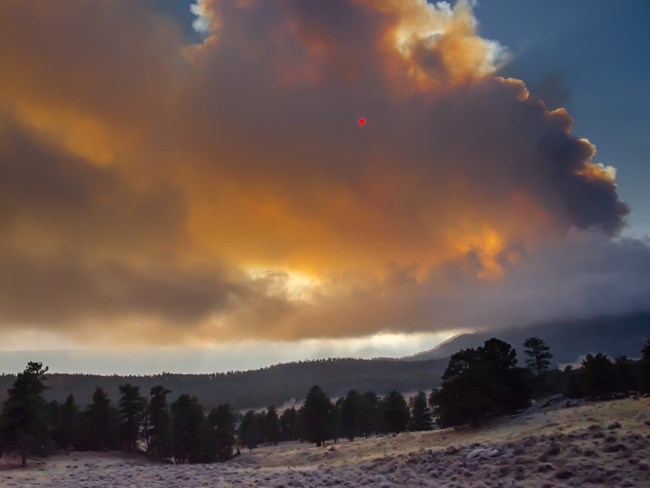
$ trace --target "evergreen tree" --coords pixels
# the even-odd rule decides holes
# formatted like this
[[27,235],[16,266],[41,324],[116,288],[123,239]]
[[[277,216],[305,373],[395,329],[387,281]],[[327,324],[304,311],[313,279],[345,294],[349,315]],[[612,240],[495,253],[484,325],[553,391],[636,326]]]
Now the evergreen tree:
[[476,349],[466,349],[453,354],[443,375],[441,388],[432,394],[431,399],[438,424],[445,427],[464,423],[469,421],[476,425],[481,418],[514,412],[528,405],[530,395],[526,370],[517,367],[516,351],[507,343],[494,338],[485,342],[483,346]]
[[486,383],[488,396],[490,400],[487,416],[494,416],[512,413],[529,406],[531,393],[526,369],[517,367],[517,357],[515,349],[509,344],[496,338],[492,338],[484,343],[478,350],[480,358],[480,367]]
[[434,409],[438,424],[444,427],[462,424],[469,421],[475,426],[478,422],[479,418],[485,413],[487,404],[489,400],[483,378],[483,373],[480,369],[480,355],[477,350],[470,348],[459,351],[452,355],[442,378],[442,384],[440,388],[432,393],[430,401]]
[[242,445],[248,448],[250,452],[259,445],[262,437],[262,434],[259,429],[259,424],[256,418],[255,411],[249,410],[245,415],[239,427],[239,440]]
[[403,396],[398,391],[392,391],[385,397],[381,403],[382,421],[382,430],[387,433],[399,433],[405,431],[409,422],[410,414],[407,403]]
[[565,386],[563,392],[567,397],[574,398],[584,398],[585,395],[580,375],[580,370],[574,369],[571,365],[567,365],[562,372],[563,381]]
[[203,408],[196,397],[183,394],[175,401],[171,405],[172,433],[172,453],[177,463],[183,464],[187,462],[194,463],[201,462],[205,462],[205,451],[206,441],[205,434],[206,430],[204,425],[205,421]]
[[44,384],[48,367],[43,368],[42,363],[38,362],[28,362],[27,366],[23,372],[18,374],[13,386],[8,390],[8,397],[0,414],[0,453],[8,452],[18,454],[21,458],[21,466],[25,468],[28,455],[38,453],[49,440],[49,429],[45,401],[42,394],[46,388]]
[[60,422],[60,407],[57,401],[54,400],[49,402],[45,402],[45,420],[48,427],[51,435],[51,439],[55,446],[58,446],[55,435],[58,426]]
[[308,441],[313,442],[319,447],[327,440],[331,438],[333,405],[327,396],[320,387],[314,385],[310,390],[302,407],[302,412],[304,423],[304,427],[305,437]]
[[254,416],[254,421],[256,426],[256,430],[258,433],[258,444],[260,445],[266,442],[265,438],[266,424],[266,417],[265,412],[256,412]]
[[524,345],[525,348],[524,352],[529,357],[526,361],[527,367],[538,377],[542,375],[549,370],[551,364],[550,360],[553,356],[548,345],[541,339],[536,337],[532,337],[525,340]]
[[197,446],[199,454],[198,453],[196,462],[207,463],[212,463],[217,461],[217,439],[218,435],[217,428],[219,421],[219,414],[216,409],[212,409],[205,418],[204,422],[202,422],[202,428],[199,434],[199,445]]
[[223,462],[232,458],[233,454],[233,448],[235,441],[235,418],[229,404],[227,403],[219,406],[211,411],[208,417],[208,424],[212,430],[216,455],[216,460]]
[[350,390],[343,401],[341,409],[341,423],[342,435],[349,439],[351,441],[360,434],[361,420],[361,398],[356,390]]
[[272,405],[267,408],[264,423],[264,438],[266,442],[271,443],[277,445],[279,438],[280,434],[280,430],[279,421],[275,407]]
[[283,441],[292,441],[297,440],[298,436],[297,429],[297,410],[293,407],[285,409],[280,418],[280,439]]
[[427,396],[423,391],[419,391],[418,394],[411,398],[410,404],[411,412],[411,418],[409,426],[409,430],[414,431],[426,431],[432,429],[432,414],[427,402]]
[[630,391],[638,389],[639,384],[637,370],[635,362],[630,359],[625,355],[620,355],[614,359],[614,374],[616,378],[616,390],[620,393],[627,395]]
[[160,385],[150,388],[150,396],[147,408],[147,425],[146,434],[148,441],[148,451],[153,458],[157,460],[161,460],[167,458],[171,455],[171,434],[170,415],[167,400],[167,395],[171,392]]
[[581,382],[586,395],[591,398],[600,399],[605,399],[610,397],[615,392],[617,387],[616,380],[616,373],[614,365],[607,356],[601,353],[597,353],[596,355],[588,354],[582,362],[581,377]]
[[85,413],[84,432],[83,447],[90,450],[97,451],[103,451],[115,448],[115,413],[110,405],[110,400],[107,394],[101,387],[97,387],[92,396],[92,402],[87,408]]
[[53,436],[55,441],[60,448],[69,452],[71,447],[75,445],[79,436],[80,420],[79,408],[75,403],[74,397],[71,393],[66,399],[63,405],[59,407],[58,421],[54,429]]
[[642,356],[640,363],[641,363],[641,378],[642,388],[644,392],[650,393],[650,339],[648,339],[641,352]]
[[376,394],[372,391],[368,391],[361,395],[359,402],[359,433],[366,438],[377,431],[379,427],[380,419],[379,400]]
[[329,431],[332,438],[336,444],[342,435],[341,421],[342,409],[344,398],[340,397],[336,401],[333,405],[332,412],[329,420],[330,426]]
[[145,411],[145,399],[139,394],[139,387],[127,383],[118,387],[121,394],[119,401],[119,414],[121,422],[122,438],[126,445],[128,452],[133,452],[136,448],[136,444],[140,434],[140,429]]

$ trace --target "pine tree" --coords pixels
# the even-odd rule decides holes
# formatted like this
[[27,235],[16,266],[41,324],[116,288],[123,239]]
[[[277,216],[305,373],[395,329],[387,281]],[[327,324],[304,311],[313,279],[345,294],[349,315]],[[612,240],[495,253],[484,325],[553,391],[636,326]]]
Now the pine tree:
[[297,440],[298,436],[297,429],[297,410],[293,407],[285,409],[280,418],[280,439],[283,441],[292,441]]
[[45,401],[42,394],[46,388],[44,384],[48,367],[43,368],[42,363],[38,362],[28,362],[27,366],[23,372],[18,374],[13,386],[8,391],[8,397],[4,404],[0,417],[0,452],[14,452],[21,456],[21,466],[25,468],[28,456],[40,451],[49,438],[49,429]]
[[305,438],[314,443],[319,447],[327,440],[332,438],[332,420],[333,406],[330,400],[320,387],[314,385],[310,390],[302,407],[302,412],[304,424]]
[[376,394],[372,391],[368,391],[361,395],[359,402],[359,433],[366,438],[378,430],[380,421],[379,400]]
[[255,412],[250,409],[245,415],[239,427],[239,440],[242,445],[248,448],[250,452],[259,445],[262,437],[256,417]]
[[343,401],[341,409],[341,423],[342,435],[349,439],[351,441],[353,441],[355,437],[359,435],[360,428],[361,404],[361,399],[356,390],[350,390]]
[[431,399],[437,423],[444,427],[462,424],[469,421],[475,426],[481,418],[512,413],[528,405],[530,394],[526,370],[517,367],[516,351],[508,344],[493,337],[477,349],[466,349],[453,354],[443,375],[441,388],[432,394]]
[[596,399],[603,399],[610,398],[612,394],[617,389],[616,378],[616,371],[614,365],[607,356],[601,353],[597,353],[596,355],[588,354],[583,361],[580,373],[580,377],[583,388],[587,396]]
[[266,442],[271,443],[277,445],[279,439],[280,431],[279,421],[275,407],[272,405],[267,407],[267,411],[265,416],[264,427],[264,438]]
[[171,392],[160,385],[151,388],[149,401],[147,407],[147,430],[146,435],[148,439],[148,451],[153,458],[157,460],[161,460],[167,458],[171,455],[171,425],[169,409],[167,403],[167,395]]
[[432,429],[432,414],[427,402],[427,396],[423,391],[419,391],[418,394],[411,398],[410,404],[411,410],[411,420],[409,426],[409,430],[414,431],[426,431]]
[[139,394],[139,387],[127,383],[118,387],[121,394],[119,401],[119,414],[121,422],[122,438],[126,445],[128,452],[134,452],[138,440],[140,435],[140,429],[145,411],[145,399]]
[[549,369],[553,355],[551,354],[549,346],[541,339],[536,337],[532,337],[525,340],[524,345],[525,348],[524,353],[530,357],[526,361],[527,366],[536,376],[540,377]]
[[517,356],[516,351],[509,343],[493,338],[484,343],[478,350],[480,358],[480,366],[483,371],[484,379],[486,383],[488,396],[490,400],[489,408],[487,412],[488,417],[512,413],[529,406],[531,394],[527,370],[517,367]]
[[382,430],[387,433],[399,433],[405,431],[409,422],[410,414],[407,403],[403,396],[398,391],[392,391],[385,397],[381,403],[382,421]]
[[204,424],[205,420],[202,406],[196,397],[183,394],[175,401],[171,405],[172,433],[172,451],[175,461],[182,464],[188,462],[193,463],[204,462],[205,432]]
[[115,413],[110,404],[110,400],[107,394],[101,387],[97,387],[92,396],[92,402],[87,408],[85,412],[84,433],[84,447],[94,451],[103,451],[115,448],[116,425]]
[[69,452],[71,447],[75,445],[79,436],[80,422],[80,418],[79,409],[74,400],[74,397],[71,393],[66,399],[63,405],[59,407],[58,422],[54,430],[53,437],[59,447]]
[[453,354],[443,375],[441,388],[431,394],[431,403],[434,407],[434,413],[438,424],[444,427],[463,424],[469,420],[474,426],[485,413],[489,399],[483,379],[483,373],[480,369],[480,354],[476,349],[468,348]]
[[620,355],[615,358],[614,363],[614,372],[616,379],[616,389],[619,393],[626,394],[633,390],[637,390],[639,385],[637,369],[634,361],[630,359],[625,355]]
[[341,420],[342,410],[344,400],[341,396],[333,404],[333,406],[329,421],[330,426],[329,429],[330,435],[334,442],[334,443],[338,443],[339,438],[342,436]]
[[216,454],[216,460],[223,462],[232,458],[233,454],[233,449],[235,441],[235,418],[229,404],[228,403],[217,406],[217,408],[212,410],[208,417],[208,423],[213,430],[213,435]]
[[648,339],[641,352],[642,353],[641,364],[641,376],[642,388],[644,392],[650,393],[650,339]]

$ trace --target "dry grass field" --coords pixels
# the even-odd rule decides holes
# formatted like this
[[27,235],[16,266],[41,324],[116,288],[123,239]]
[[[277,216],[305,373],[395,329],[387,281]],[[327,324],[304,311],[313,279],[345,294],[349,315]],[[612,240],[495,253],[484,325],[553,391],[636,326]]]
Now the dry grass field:
[[293,443],[262,447],[224,464],[179,466],[150,464],[144,459],[126,458],[120,454],[73,453],[68,456],[56,456],[41,460],[32,460],[27,469],[11,468],[12,460],[2,459],[5,468],[0,472],[1,487],[13,487],[316,487],[320,486],[371,487],[450,487],[467,488],[526,487],[547,488],[568,486],[575,487],[650,487],[650,398],[596,403],[522,415],[516,418],[498,419],[478,429],[446,430],[359,439],[352,442],[345,440],[319,448],[307,444]]

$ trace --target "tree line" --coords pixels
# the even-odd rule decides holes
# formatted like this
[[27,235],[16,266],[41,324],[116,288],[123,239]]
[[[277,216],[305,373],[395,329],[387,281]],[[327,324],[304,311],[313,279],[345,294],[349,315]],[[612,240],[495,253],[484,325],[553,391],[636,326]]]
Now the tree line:
[[587,355],[579,368],[552,369],[552,352],[541,338],[531,337],[524,342],[527,367],[519,367],[515,349],[508,343],[495,338],[486,341],[482,347],[464,349],[452,355],[442,377],[442,386],[428,395],[421,391],[407,400],[399,391],[393,391],[381,398],[372,391],[360,392],[353,390],[333,401],[320,386],[312,386],[300,407],[288,407],[280,413],[272,405],[263,411],[250,410],[240,415],[227,402],[207,411],[196,396],[182,394],[171,403],[168,399],[170,390],[161,385],[151,387],[147,396],[142,394],[139,387],[128,383],[119,385],[119,398],[115,406],[104,389],[97,386],[88,405],[82,410],[71,393],[62,404],[44,399],[48,368],[37,362],[29,362],[24,371],[18,374],[0,413],[0,452],[20,455],[23,467],[31,455],[43,455],[59,450],[79,450],[102,451],[121,449],[131,453],[143,452],[154,461],[172,460],[177,463],[207,463],[225,461],[240,454],[239,447],[251,450],[263,444],[276,444],[286,441],[306,441],[322,447],[326,442],[374,435],[429,430],[437,426],[445,427],[470,423],[476,425],[488,418],[520,411],[528,406],[533,399],[560,392],[572,398],[604,399],[627,395],[630,390],[650,392],[650,339],[643,348],[641,360],[635,361],[623,356],[611,360],[604,354]]
[[517,412],[529,406],[532,400],[555,394],[561,394],[574,399],[603,400],[626,397],[632,392],[650,392],[650,339],[642,349],[640,360],[635,361],[624,355],[611,359],[605,353],[587,354],[578,368],[567,366],[563,369],[551,368],[553,355],[546,343],[538,337],[532,337],[525,340],[526,367],[519,367],[515,349],[509,344],[496,338],[488,339],[481,347],[464,349],[452,355],[443,376],[441,387],[433,391],[429,399],[438,425],[444,427],[469,423],[476,425],[488,418]]
[[381,399],[372,391],[360,394],[353,390],[333,403],[319,386],[311,387],[301,408],[289,407],[279,414],[273,405],[260,412],[251,410],[242,415],[233,410],[228,403],[221,404],[207,412],[196,396],[182,394],[170,404],[167,397],[171,392],[162,385],[152,386],[147,397],[142,395],[139,387],[127,383],[119,386],[119,401],[113,405],[106,391],[100,387],[96,388],[88,405],[82,410],[71,393],[62,404],[44,399],[48,369],[39,362],[29,362],[24,371],[18,374],[0,414],[0,452],[20,455],[23,467],[30,455],[43,455],[60,450],[103,451],[122,449],[130,453],[144,452],[154,461],[172,460],[176,463],[207,463],[225,461],[240,453],[238,445],[252,450],[262,444],[276,444],[283,441],[296,440],[313,442],[319,446],[329,439],[350,438],[384,432],[432,429],[431,412],[424,392],[419,392],[409,403],[395,390]]
[[[90,398],[97,386],[102,387],[114,404],[119,400],[119,385],[127,383],[140,387],[141,392],[146,393],[154,386],[161,385],[172,391],[167,400],[174,401],[181,392],[197,396],[208,412],[226,399],[235,410],[266,408],[269,404],[280,405],[303,398],[307,391],[316,383],[333,396],[343,396],[352,388],[362,391],[373,391],[384,394],[393,390],[408,392],[430,389],[437,384],[448,360],[444,359],[411,362],[394,359],[361,359],[339,358],[287,363],[249,371],[206,374],[180,374],[166,372],[154,375],[107,376],[86,374],[69,374],[59,373],[49,374],[47,383],[49,387],[44,394],[47,401],[56,400],[62,404],[70,393],[77,399]],[[0,406],[7,397],[6,393],[16,379],[16,374],[0,374]]]

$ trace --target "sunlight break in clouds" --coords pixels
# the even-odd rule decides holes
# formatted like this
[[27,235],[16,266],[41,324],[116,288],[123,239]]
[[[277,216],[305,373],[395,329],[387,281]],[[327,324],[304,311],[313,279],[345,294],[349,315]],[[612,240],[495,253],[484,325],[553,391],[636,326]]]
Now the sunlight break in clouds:
[[[594,162],[595,146],[572,134],[573,121],[565,109],[549,111],[541,100],[530,96],[523,81],[498,77],[498,69],[507,59],[507,50],[496,41],[481,38],[470,2],[432,5],[423,0],[202,0],[191,7],[205,42],[189,45],[176,19],[160,14],[151,3],[111,0],[91,4],[75,0],[7,0],[0,3],[0,66],[12,66],[0,79],[0,326],[7,335],[24,330],[76,344],[203,347],[247,341],[288,342],[302,340],[387,337],[516,324],[541,319],[619,311],[648,306],[650,258],[647,242],[618,239],[629,209],[618,197],[614,167]],[[363,129],[357,123],[360,114],[368,119]]]

